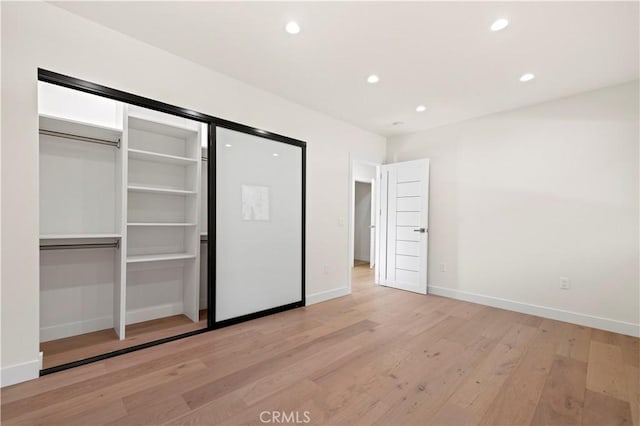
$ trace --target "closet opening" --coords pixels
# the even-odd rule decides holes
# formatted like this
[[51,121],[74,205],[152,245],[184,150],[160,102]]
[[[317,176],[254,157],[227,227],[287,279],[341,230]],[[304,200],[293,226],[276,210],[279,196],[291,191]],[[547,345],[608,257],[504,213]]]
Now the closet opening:
[[305,305],[305,187],[306,143],[294,139],[45,70],[38,69],[40,240],[40,346],[43,375]]
[[209,140],[207,123],[201,122],[54,84],[41,79],[38,84],[39,124],[40,266],[40,350],[42,354],[42,370],[46,372],[71,364],[100,357],[157,341],[208,329],[207,300],[206,232],[208,220],[206,188],[207,179],[206,154]]

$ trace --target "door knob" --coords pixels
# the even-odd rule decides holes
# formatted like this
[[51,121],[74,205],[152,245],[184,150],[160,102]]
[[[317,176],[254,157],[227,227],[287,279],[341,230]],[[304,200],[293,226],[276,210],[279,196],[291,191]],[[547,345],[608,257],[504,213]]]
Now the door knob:
[[419,229],[415,229],[412,231],[417,232],[424,233],[426,232],[426,228],[417,228]]

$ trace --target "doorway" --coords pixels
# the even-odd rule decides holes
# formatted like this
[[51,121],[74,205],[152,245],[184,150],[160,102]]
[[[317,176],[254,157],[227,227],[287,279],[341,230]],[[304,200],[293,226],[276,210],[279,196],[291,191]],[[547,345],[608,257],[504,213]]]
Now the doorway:
[[371,256],[371,249],[372,245],[371,230],[375,225],[371,220],[372,216],[371,202],[372,198],[372,186],[371,182],[362,182],[356,181],[354,192],[354,267],[359,266],[366,266],[370,268],[374,265]]
[[380,165],[372,162],[357,160],[352,160],[350,182],[350,203],[349,226],[350,230],[349,237],[349,284],[352,292],[364,288],[371,287],[375,281],[375,272],[377,252],[377,246],[375,229],[377,218],[375,214],[378,210],[377,181],[378,170]]

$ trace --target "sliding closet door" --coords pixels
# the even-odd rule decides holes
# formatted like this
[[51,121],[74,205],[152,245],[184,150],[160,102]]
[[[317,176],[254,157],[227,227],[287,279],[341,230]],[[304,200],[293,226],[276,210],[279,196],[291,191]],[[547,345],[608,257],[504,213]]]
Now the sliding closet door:
[[223,128],[216,127],[216,207],[215,320],[219,322],[293,304],[303,304],[303,147]]

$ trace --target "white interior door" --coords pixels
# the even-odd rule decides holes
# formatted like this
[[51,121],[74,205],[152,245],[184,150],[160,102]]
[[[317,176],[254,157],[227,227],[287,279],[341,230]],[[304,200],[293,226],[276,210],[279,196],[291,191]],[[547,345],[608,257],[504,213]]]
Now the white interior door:
[[374,268],[376,256],[375,255],[376,246],[375,241],[375,235],[376,231],[375,227],[376,221],[376,201],[377,197],[376,186],[376,180],[372,178],[371,183],[371,202],[370,227],[369,225],[370,233],[370,257],[369,255],[370,263],[370,268]]
[[380,283],[387,286],[423,294],[427,293],[428,216],[429,170],[429,159],[383,165],[381,169],[380,212],[380,257],[379,261]]

